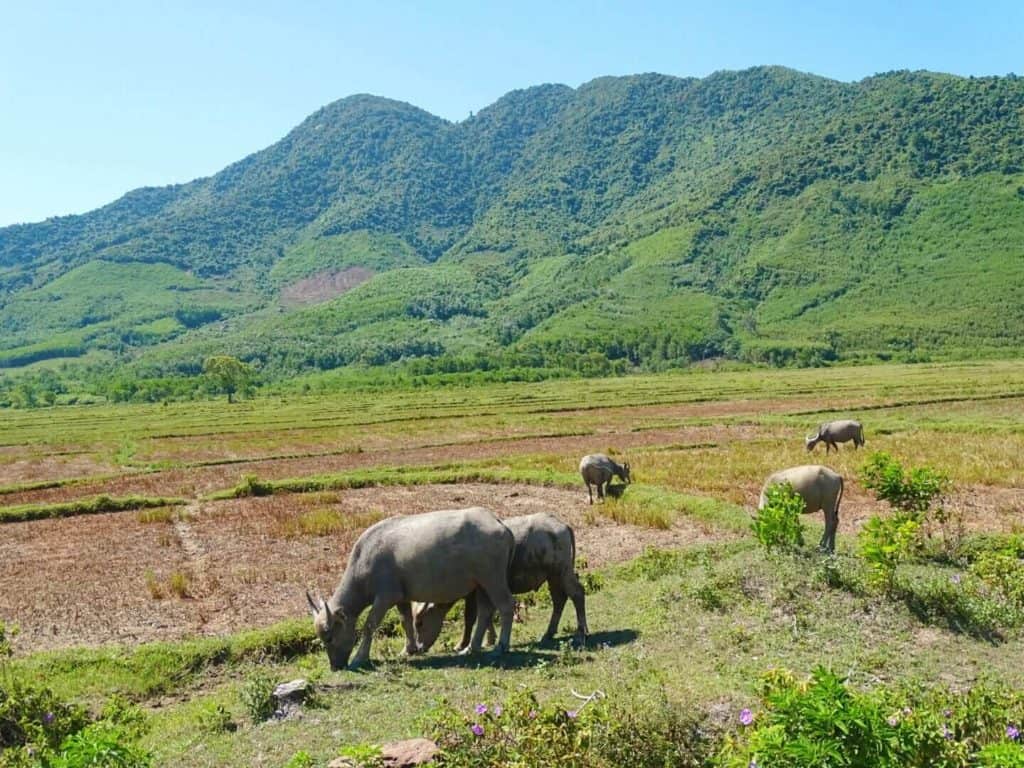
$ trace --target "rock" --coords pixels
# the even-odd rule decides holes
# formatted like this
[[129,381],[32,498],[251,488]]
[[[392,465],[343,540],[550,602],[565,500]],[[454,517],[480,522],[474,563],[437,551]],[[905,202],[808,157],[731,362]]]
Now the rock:
[[382,747],[381,751],[384,765],[390,768],[407,768],[428,763],[440,752],[439,747],[431,740],[424,738],[414,738],[387,744]]
[[297,679],[289,682],[280,684],[274,689],[273,694],[274,698],[280,702],[291,701],[300,701],[304,699],[309,691],[309,683],[304,679]]
[[[424,738],[414,738],[387,744],[381,747],[380,759],[382,765],[388,768],[410,768],[430,763],[440,751],[439,747],[431,740]],[[326,768],[359,768],[360,764],[356,759],[345,757],[338,757],[328,763]]]

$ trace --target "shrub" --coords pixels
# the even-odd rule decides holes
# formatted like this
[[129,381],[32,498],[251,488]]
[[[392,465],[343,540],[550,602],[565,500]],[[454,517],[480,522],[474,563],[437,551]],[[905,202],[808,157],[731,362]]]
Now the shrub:
[[248,676],[240,691],[240,700],[254,723],[258,723],[269,719],[275,712],[275,704],[273,692],[276,685],[274,679],[268,673],[258,668]]
[[[754,765],[775,768],[819,768],[826,765],[847,768],[964,768],[969,765],[1015,766],[1017,743],[1012,743],[1024,701],[1019,693],[982,685],[961,693],[880,688],[868,691],[858,691],[827,669],[817,668],[808,681],[798,681],[791,673],[775,671],[765,675],[761,711],[744,710],[738,714],[738,730],[725,740],[713,764],[719,768],[747,768]],[[1009,762],[992,762],[1008,755]]]
[[877,498],[886,501],[920,523],[925,522],[934,505],[939,502],[949,486],[949,479],[943,474],[927,467],[920,467],[905,471],[901,464],[886,452],[874,452],[861,469],[861,478],[865,487],[874,490]]
[[911,558],[919,545],[918,534],[920,523],[912,518],[898,514],[888,518],[871,517],[858,535],[859,552],[871,569],[871,581],[877,586],[883,586],[886,590],[891,591],[896,565]]
[[434,762],[443,768],[475,768],[506,766],[558,765],[562,768],[610,768],[623,765],[639,768],[703,765],[710,743],[696,721],[689,721],[663,698],[653,704],[631,700],[615,705],[596,695],[587,701],[578,701],[569,709],[552,704],[542,707],[531,692],[518,692],[503,704],[480,703],[468,715],[443,704],[431,715],[430,733],[443,751]]
[[310,754],[303,750],[301,750],[292,755],[292,756],[285,765],[284,768],[313,768],[315,762]]
[[118,727],[104,721],[100,721],[89,726],[69,737],[62,746],[59,756],[53,763],[54,768],[148,768],[151,764],[151,756],[132,742],[131,736]]
[[752,523],[755,536],[767,551],[792,552],[804,545],[804,527],[800,518],[805,509],[805,504],[801,496],[795,492],[790,483],[771,485],[766,492],[766,504],[759,511]]
[[980,554],[970,567],[970,573],[995,590],[1011,603],[1024,609],[1024,562],[1014,553],[1003,551],[988,551]]
[[235,731],[237,727],[228,711],[222,704],[214,702],[205,702],[197,713],[197,721],[200,729],[205,732],[213,734]]

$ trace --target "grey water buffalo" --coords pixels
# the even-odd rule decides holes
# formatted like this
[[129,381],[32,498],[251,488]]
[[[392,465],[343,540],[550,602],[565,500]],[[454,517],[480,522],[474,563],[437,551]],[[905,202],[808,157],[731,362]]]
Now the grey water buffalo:
[[604,500],[608,482],[615,476],[619,477],[624,483],[630,483],[630,467],[628,463],[619,464],[604,454],[593,454],[582,457],[579,467],[580,473],[587,487],[589,501],[593,505],[593,497],[591,486],[596,485],[598,498]]
[[765,507],[767,490],[773,485],[789,483],[797,494],[805,501],[805,513],[812,513],[823,510],[825,519],[825,530],[819,545],[821,549],[831,553],[835,551],[835,538],[838,525],[840,504],[843,492],[843,480],[841,476],[827,467],[816,465],[806,465],[781,470],[770,475],[762,488],[758,506],[759,510]]
[[[501,632],[496,654],[509,649],[515,603],[508,585],[508,571],[511,566],[515,542],[512,532],[488,509],[475,507],[388,518],[368,528],[356,541],[341,582],[329,600],[315,599],[306,591],[316,632],[325,645],[332,670],[343,669],[356,642],[356,619],[370,605],[370,612],[363,626],[363,639],[351,666],[358,666],[368,661],[373,633],[390,607],[397,606],[406,636],[406,653],[413,654],[423,650],[416,639],[411,602],[453,602],[476,590],[481,600],[481,616],[489,625],[496,607],[501,616]],[[485,629],[482,621],[472,640],[471,650],[479,650]]]
[[[545,512],[526,516],[507,518],[503,521],[514,535],[515,549],[509,575],[509,586],[513,595],[534,591],[547,581],[552,601],[552,611],[548,627],[541,639],[541,644],[550,641],[556,633],[566,601],[571,598],[576,610],[577,622],[577,638],[582,642],[588,633],[584,591],[575,572],[575,540],[572,528],[556,517]],[[427,651],[436,640],[452,603],[428,603],[414,606],[414,618],[418,639]],[[456,650],[463,650],[470,642],[470,633],[477,616],[477,599],[469,594],[466,598],[463,636]]]
[[805,441],[808,452],[812,451],[819,442],[825,442],[827,454],[832,449],[838,450],[838,443],[853,441],[855,448],[864,445],[863,427],[860,422],[853,420],[839,420],[821,424],[816,435],[807,437]]

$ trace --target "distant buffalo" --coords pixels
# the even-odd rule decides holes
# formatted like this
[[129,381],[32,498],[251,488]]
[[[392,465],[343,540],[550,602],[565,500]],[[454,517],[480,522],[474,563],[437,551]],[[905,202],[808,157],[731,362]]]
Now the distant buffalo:
[[625,483],[630,483],[630,468],[629,463],[619,464],[604,454],[593,454],[582,457],[579,467],[580,473],[587,487],[589,500],[593,505],[593,495],[591,491],[591,486],[596,485],[598,498],[603,501],[609,483],[613,476],[617,476]]
[[838,450],[838,443],[853,441],[855,448],[863,446],[865,442],[861,423],[854,420],[839,420],[821,424],[816,435],[807,437],[805,441],[808,452],[812,451],[819,442],[825,442],[827,454],[832,449]]

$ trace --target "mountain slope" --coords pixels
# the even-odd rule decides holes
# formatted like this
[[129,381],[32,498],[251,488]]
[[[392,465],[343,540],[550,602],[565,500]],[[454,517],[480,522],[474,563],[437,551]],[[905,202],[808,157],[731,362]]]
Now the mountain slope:
[[371,96],[351,96],[315,112],[278,143],[204,179],[171,188],[138,190],[90,214],[0,229],[0,368],[16,369],[49,359],[88,359],[101,352],[139,376],[194,374],[207,354],[233,353],[260,366],[268,378],[347,365],[396,363],[418,373],[517,367],[602,371],[681,364],[713,355],[805,365],[836,359],[1018,353],[1024,334],[1020,287],[1024,258],[1024,80],[896,72],[848,85],[774,66],[689,80],[659,75],[600,78],[575,89],[550,84],[511,93],[462,123],[448,123],[412,106]]

